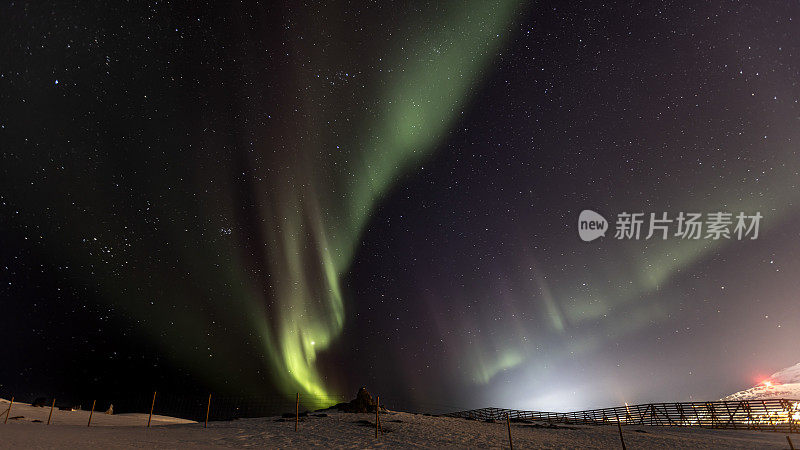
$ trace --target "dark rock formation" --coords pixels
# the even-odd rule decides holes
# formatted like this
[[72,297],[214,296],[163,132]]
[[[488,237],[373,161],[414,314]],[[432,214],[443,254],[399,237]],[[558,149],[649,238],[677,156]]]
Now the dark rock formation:
[[[371,412],[374,413],[376,409],[376,402],[365,388],[367,387],[361,387],[358,392],[355,399],[345,403],[339,403],[333,407],[343,412],[352,413],[367,413]],[[381,411],[383,412],[387,411],[385,407],[381,406]]]

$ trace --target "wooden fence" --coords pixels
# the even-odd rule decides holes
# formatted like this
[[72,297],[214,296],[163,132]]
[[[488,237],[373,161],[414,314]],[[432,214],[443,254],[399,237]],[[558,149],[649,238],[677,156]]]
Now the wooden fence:
[[477,420],[505,420],[506,416],[512,419],[521,419],[572,424],[605,424],[671,426],[696,426],[708,428],[735,429],[743,429],[792,433],[800,433],[800,400],[776,399],[758,400],[666,403],[653,403],[564,413],[516,410],[497,408],[486,408],[448,413],[442,415]]

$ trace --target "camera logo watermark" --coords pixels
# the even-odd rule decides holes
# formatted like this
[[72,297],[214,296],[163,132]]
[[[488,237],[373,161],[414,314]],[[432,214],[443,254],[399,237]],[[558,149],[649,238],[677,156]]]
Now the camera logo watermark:
[[594,211],[588,210],[583,210],[579,216],[578,226],[579,234],[582,240],[588,242],[592,241],[602,236],[604,237],[608,227],[608,223],[604,217]]
[[[681,212],[670,218],[667,212],[647,214],[622,212],[617,215],[614,238],[619,239],[660,239],[665,240],[671,237],[682,239],[709,239],[713,240],[728,239],[742,240],[747,238],[754,240],[758,238],[760,221],[764,217],[758,212],[751,216],[741,212],[735,215],[729,212],[695,213],[687,213]],[[578,220],[578,230],[580,238],[584,241],[589,242],[606,235],[609,226],[605,218],[592,210],[582,210]],[[642,231],[643,226],[647,232]]]

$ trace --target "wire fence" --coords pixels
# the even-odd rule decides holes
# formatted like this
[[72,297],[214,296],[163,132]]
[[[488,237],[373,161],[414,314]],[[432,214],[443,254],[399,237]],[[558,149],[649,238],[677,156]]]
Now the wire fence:
[[[79,398],[55,395],[55,409],[80,410],[88,410],[95,404],[94,411],[100,413],[113,407],[113,414],[132,413],[150,413],[151,407],[154,415],[168,416],[200,422],[208,421],[224,421],[245,418],[280,416],[293,417],[299,411],[301,415],[308,413],[319,412],[340,403],[347,403],[356,396],[299,394],[299,404],[296,392],[282,395],[227,396],[212,394],[199,395],[195,394],[188,395],[157,391],[119,394],[103,394]],[[381,397],[380,403],[382,407],[392,410],[432,415],[438,415],[460,409],[456,406],[426,402],[418,402],[410,399]],[[0,389],[0,397],[7,399],[14,397],[17,403],[20,402],[49,407],[53,401],[53,396],[41,397],[31,394],[19,393],[15,396],[13,391],[7,389]]]
[[608,424],[666,426],[694,426],[707,428],[740,429],[794,433],[800,432],[800,400],[779,399],[667,403],[654,403],[562,413],[489,408],[460,411],[444,414],[444,416],[464,418],[474,420],[505,420],[507,416],[512,420],[530,420],[574,424]]
[[[800,433],[800,400],[783,399],[639,404],[564,413],[493,408],[462,410],[452,405],[439,404],[403,398],[381,397],[380,405],[391,410],[476,420],[503,420],[507,417],[513,421],[525,420],[572,424],[605,424],[697,427],[731,429],[744,429],[793,433]],[[113,404],[113,413],[148,413],[152,410],[153,414],[197,421],[223,421],[248,418],[279,416],[292,417],[299,411],[301,415],[320,411],[351,399],[345,396],[324,396],[300,394],[298,403],[297,394],[254,396],[180,395],[167,392],[141,393],[135,394],[107,395],[75,401],[55,400],[58,409],[89,409],[94,403],[96,412],[106,411]],[[49,406],[54,399],[39,397],[35,399],[22,396],[16,401]],[[12,394],[5,389],[0,389],[0,397],[11,398]]]
[[[209,421],[231,420],[245,418],[276,416],[290,413],[293,417],[298,407],[296,399],[289,396],[268,396],[258,397],[199,395],[177,395],[158,392],[155,397],[155,402],[151,401],[153,394],[136,396],[132,398],[119,398],[115,400],[107,400],[108,404],[114,404],[114,413],[135,412],[148,412],[152,405],[154,414],[181,418],[201,422],[205,420],[207,414]],[[344,398],[327,398],[305,395],[300,395],[299,411],[306,412],[329,406],[336,401],[344,401]]]
[[[316,396],[301,393],[298,406],[296,395],[238,396],[217,396],[213,394],[197,395],[179,395],[167,392],[144,392],[133,394],[129,393],[121,395],[103,394],[84,398],[71,398],[55,396],[55,408],[70,410],[89,410],[94,403],[96,412],[103,412],[113,407],[113,414],[130,413],[150,413],[151,407],[154,415],[168,416],[202,422],[208,417],[208,421],[232,420],[242,418],[277,416],[290,413],[293,417],[298,408],[301,413],[329,407],[338,403],[347,401],[344,396]],[[14,396],[13,392],[0,392],[0,397],[8,399],[14,397],[17,403],[21,402],[39,406],[50,406],[53,401],[53,397],[36,397],[25,394]]]

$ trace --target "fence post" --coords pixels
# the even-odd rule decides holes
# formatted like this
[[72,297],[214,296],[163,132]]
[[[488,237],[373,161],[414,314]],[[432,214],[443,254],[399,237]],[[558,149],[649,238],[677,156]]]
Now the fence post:
[[378,395],[376,398],[376,423],[375,436],[377,439],[379,435],[380,423],[380,418],[379,414],[380,406],[380,398]]
[[299,391],[296,395],[296,414],[295,431],[299,430],[298,429],[299,417]]
[[149,429],[151,422],[152,416],[153,414],[154,404],[156,397],[157,391],[154,391],[154,394],[152,400],[149,416],[147,426]]
[[621,441],[622,449],[625,450],[626,450],[626,446],[624,440],[622,432],[621,425],[619,418],[620,417],[617,417],[617,421],[619,436]]
[[[379,415],[377,420],[379,429],[381,433],[383,433],[381,419]],[[379,410],[379,396],[378,399],[378,405],[377,409]]]
[[510,450],[513,450],[513,444],[511,431],[509,414],[507,413],[506,412],[507,430],[508,430],[509,446]]
[[204,428],[207,428],[208,421],[210,412],[210,410],[211,394],[209,394],[208,399],[207,408],[207,412],[205,420]]
[[47,426],[48,425],[51,423],[51,419],[56,399],[54,398],[53,398],[49,414],[47,422]]
[[87,426],[88,428],[91,424],[94,408],[95,408],[96,400],[93,400],[92,406],[91,408],[90,415],[88,421]]
[[8,418],[9,418],[11,409],[13,405],[14,400],[14,396],[12,395],[9,406],[6,412],[6,416],[4,422],[4,424],[7,424]]

